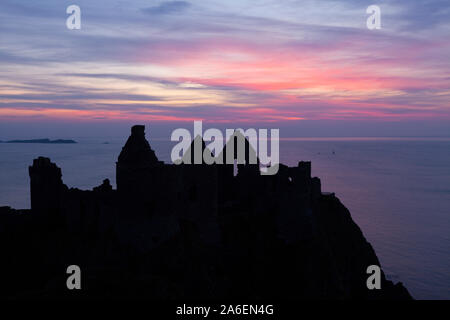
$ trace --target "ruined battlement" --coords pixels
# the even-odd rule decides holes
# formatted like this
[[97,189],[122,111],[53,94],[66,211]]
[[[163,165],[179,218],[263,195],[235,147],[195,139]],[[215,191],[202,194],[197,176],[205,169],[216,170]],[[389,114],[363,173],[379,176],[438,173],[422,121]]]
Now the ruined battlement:
[[[83,229],[82,223],[92,220],[105,218],[99,213],[105,208],[117,208],[112,210],[119,220],[132,221],[135,227],[134,233],[144,232],[157,234],[154,238],[163,239],[168,238],[179,230],[179,219],[190,221],[198,226],[198,232],[206,240],[218,241],[219,215],[224,204],[238,205],[243,201],[251,200],[257,210],[264,210],[264,206],[277,207],[275,199],[289,196],[293,200],[299,196],[304,206],[312,206],[320,194],[320,180],[311,178],[311,163],[300,161],[297,167],[288,167],[281,164],[279,172],[272,176],[261,176],[258,164],[237,164],[237,175],[233,169],[233,165],[224,164],[200,165],[182,163],[178,165],[166,164],[159,160],[145,137],[145,126],[137,125],[131,128],[131,133],[118,158],[116,165],[117,191],[113,189],[108,179],[104,180],[102,184],[91,191],[84,191],[68,188],[63,184],[61,170],[47,158],[41,157],[33,161],[33,165],[29,168],[31,183],[32,209],[41,212],[58,212],[65,222],[72,224],[71,229],[78,225],[77,229]],[[191,148],[197,143],[201,143],[202,152],[206,148],[204,141],[198,137],[192,141]],[[252,150],[246,141],[247,157]],[[287,238],[295,238],[294,232],[290,232]],[[226,157],[228,143],[222,152]],[[115,228],[120,231],[122,228],[118,223]],[[194,159],[188,159],[187,163],[194,163]],[[294,216],[303,215],[299,210]]]

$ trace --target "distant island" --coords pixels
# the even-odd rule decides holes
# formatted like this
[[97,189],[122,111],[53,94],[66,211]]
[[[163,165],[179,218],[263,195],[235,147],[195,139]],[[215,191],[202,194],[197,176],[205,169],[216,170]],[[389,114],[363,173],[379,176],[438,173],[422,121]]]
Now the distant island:
[[51,144],[73,144],[77,143],[76,141],[72,140],[67,140],[61,139],[51,140],[47,138],[43,139],[39,139],[21,140],[17,140],[1,141],[0,139],[0,143],[32,143]]

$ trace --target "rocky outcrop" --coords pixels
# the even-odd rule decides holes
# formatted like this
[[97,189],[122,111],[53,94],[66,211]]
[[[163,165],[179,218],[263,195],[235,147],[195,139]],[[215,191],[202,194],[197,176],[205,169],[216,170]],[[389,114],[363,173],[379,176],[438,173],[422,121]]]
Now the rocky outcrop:
[[229,298],[293,300],[302,299],[411,299],[403,285],[389,282],[382,273],[381,290],[369,290],[366,285],[368,265],[380,265],[373,249],[351,217],[349,212],[333,194],[321,194],[320,179],[311,177],[311,162],[301,162],[295,167],[280,166],[277,175],[265,176],[255,174],[255,168],[241,164],[235,177],[232,165],[180,164],[165,164],[159,161],[145,138],[143,126],[135,126],[117,161],[117,189],[113,189],[108,179],[91,191],[69,188],[63,183],[61,170],[47,158],[37,158],[30,169],[32,209],[25,212],[0,207],[0,245],[8,258],[1,265],[1,273],[9,275],[0,290],[1,296],[12,298],[47,297],[72,298],[74,293],[66,288],[66,268],[70,265],[79,265],[83,271],[83,289],[75,295],[79,298],[136,297],[158,299],[189,299],[216,300]]

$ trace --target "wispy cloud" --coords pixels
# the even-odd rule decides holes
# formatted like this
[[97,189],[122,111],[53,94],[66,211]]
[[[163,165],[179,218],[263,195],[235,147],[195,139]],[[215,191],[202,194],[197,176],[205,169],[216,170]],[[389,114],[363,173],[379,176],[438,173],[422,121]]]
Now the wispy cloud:
[[190,7],[191,5],[189,2],[185,1],[165,1],[157,5],[142,9],[143,12],[147,14],[154,15],[163,15],[177,13],[184,11]]

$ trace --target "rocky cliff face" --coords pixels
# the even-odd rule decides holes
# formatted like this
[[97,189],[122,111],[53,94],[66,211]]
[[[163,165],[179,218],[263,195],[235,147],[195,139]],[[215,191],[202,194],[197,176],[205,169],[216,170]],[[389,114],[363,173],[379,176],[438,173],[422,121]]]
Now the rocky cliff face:
[[[92,191],[70,189],[63,184],[60,169],[48,159],[38,158],[30,169],[33,210],[19,211],[4,207],[0,209],[0,245],[5,258],[0,271],[8,275],[0,290],[0,296],[12,298],[33,297],[84,298],[107,297],[134,297],[158,299],[201,299],[207,301],[231,298],[291,300],[302,299],[411,299],[410,295],[401,284],[394,285],[381,274],[381,290],[369,290],[366,285],[368,265],[379,265],[376,254],[352,219],[349,212],[333,194],[321,194],[319,178],[311,178],[311,163],[301,161],[297,167],[281,166],[276,176],[247,175],[245,165],[235,177],[229,165],[169,165],[159,162],[144,136],[144,127],[135,127],[117,162],[118,187],[115,191],[107,181]],[[74,294],[66,288],[66,267],[78,264],[82,271],[82,290]]]

